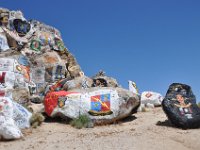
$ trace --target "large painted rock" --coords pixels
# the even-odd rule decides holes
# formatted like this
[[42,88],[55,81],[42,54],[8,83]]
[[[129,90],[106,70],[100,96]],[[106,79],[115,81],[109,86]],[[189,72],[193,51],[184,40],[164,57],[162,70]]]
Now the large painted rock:
[[83,89],[67,91],[59,91],[49,92],[46,96],[44,102],[45,106],[45,110],[48,115],[52,117],[60,115],[70,118],[77,118],[81,115],[86,115],[90,118],[96,123],[109,123],[126,117],[132,114],[139,105],[139,96],[124,89],[120,88],[103,87],[101,88],[95,88]]
[[189,128],[196,128],[200,127],[200,109],[197,105],[196,103],[196,99],[192,91],[191,87],[185,84],[178,83],[174,83],[170,85],[170,86],[162,103],[162,105],[163,109],[171,123],[178,127],[186,129]]

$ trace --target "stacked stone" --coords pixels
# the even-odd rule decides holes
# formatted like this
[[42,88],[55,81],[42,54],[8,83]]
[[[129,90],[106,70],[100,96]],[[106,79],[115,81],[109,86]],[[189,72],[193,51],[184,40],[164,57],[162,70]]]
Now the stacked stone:
[[60,32],[55,28],[35,20],[26,20],[23,15],[22,11],[9,11],[8,9],[0,8],[0,88],[0,95],[5,96],[12,95],[14,100],[20,103],[24,103],[25,102],[32,97],[38,96],[39,98],[43,97],[45,92],[45,88],[64,78],[70,80],[83,74],[80,67],[75,59],[65,46],[62,40]]

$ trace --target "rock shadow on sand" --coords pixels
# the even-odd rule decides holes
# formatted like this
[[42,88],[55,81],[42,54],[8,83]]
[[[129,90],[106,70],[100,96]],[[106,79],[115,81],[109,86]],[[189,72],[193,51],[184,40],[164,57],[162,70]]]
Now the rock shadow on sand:
[[163,126],[168,127],[175,128],[173,124],[168,120],[164,120],[166,121],[159,121],[155,124],[158,126]]
[[123,119],[119,120],[113,123],[116,124],[121,124],[131,122],[137,119],[137,117],[133,115],[129,116]]

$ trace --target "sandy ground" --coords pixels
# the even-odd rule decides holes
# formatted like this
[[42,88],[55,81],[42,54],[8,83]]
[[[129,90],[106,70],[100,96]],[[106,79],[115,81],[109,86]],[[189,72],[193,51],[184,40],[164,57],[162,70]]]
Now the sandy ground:
[[76,129],[67,124],[54,122],[46,122],[36,129],[28,129],[24,131],[24,138],[19,140],[6,142],[1,140],[0,144],[0,150],[65,150],[69,150],[73,149],[82,150],[111,150],[109,149],[118,150],[174,150],[200,150],[200,129],[186,130],[178,129],[173,127],[166,119],[167,119],[161,108],[156,108],[147,112],[140,112],[117,124],[108,125],[104,126],[97,126],[93,128],[83,129]]

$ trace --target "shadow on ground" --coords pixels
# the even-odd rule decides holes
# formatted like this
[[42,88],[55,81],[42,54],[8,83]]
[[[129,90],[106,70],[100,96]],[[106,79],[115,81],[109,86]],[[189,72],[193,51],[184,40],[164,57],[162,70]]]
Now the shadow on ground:
[[131,116],[129,116],[123,119],[119,120],[116,121],[111,124],[121,124],[129,122],[131,122],[137,119],[137,117],[133,115]]
[[[73,120],[62,115],[58,115],[58,116],[53,118],[46,115],[46,114],[42,114],[45,116],[45,121],[43,122],[51,123],[57,122],[59,123],[68,124]],[[127,117],[126,118],[115,121],[110,123],[105,123],[107,124],[102,123],[102,125],[111,124],[119,124],[133,121],[137,119],[137,117],[133,115]],[[97,125],[101,125],[100,123]]]
[[45,121],[43,122],[52,123],[56,123],[54,122],[65,124],[69,124],[72,119],[61,116],[62,115],[55,117],[50,117],[46,115],[45,116]]
[[169,120],[164,120],[166,121],[159,121],[155,124],[158,126],[162,126],[169,127],[175,128],[174,127]]

